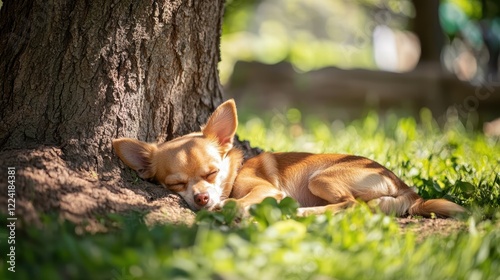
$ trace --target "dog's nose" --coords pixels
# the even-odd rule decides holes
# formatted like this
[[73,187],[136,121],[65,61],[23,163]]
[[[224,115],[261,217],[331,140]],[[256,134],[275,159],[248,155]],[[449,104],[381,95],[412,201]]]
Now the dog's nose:
[[207,193],[199,193],[194,196],[195,202],[196,204],[200,206],[204,206],[208,203],[209,199],[209,194]]

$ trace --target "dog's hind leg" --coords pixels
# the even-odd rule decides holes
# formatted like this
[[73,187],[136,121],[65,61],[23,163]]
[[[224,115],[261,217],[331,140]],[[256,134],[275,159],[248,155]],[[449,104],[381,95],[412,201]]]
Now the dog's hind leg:
[[331,176],[338,171],[334,166],[318,172],[310,177],[307,187],[311,193],[322,201],[328,203],[321,206],[303,207],[299,208],[297,214],[300,216],[305,216],[315,214],[321,214],[327,211],[338,212],[352,206],[357,203],[357,202],[351,191],[348,181],[339,179],[338,176]]
[[302,217],[312,215],[317,215],[322,214],[326,212],[330,212],[335,213],[343,210],[352,206],[357,202],[355,201],[348,200],[343,202],[334,204],[329,204],[324,206],[308,207],[301,207],[297,209],[297,216]]
[[384,214],[394,214],[397,216],[403,216],[414,203],[418,199],[420,198],[412,189],[408,188],[399,191],[396,196],[382,196],[378,198],[370,200],[367,203],[370,208],[374,209],[379,208]]

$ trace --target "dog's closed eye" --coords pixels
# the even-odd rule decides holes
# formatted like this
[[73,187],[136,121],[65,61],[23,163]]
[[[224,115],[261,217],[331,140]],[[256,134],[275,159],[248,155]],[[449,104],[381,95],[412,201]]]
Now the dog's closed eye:
[[202,177],[207,181],[210,182],[213,182],[216,178],[217,175],[219,171],[219,169],[214,169],[216,170],[211,170],[209,173]]
[[179,183],[169,184],[166,185],[168,189],[174,192],[180,192],[185,190],[188,184],[180,182]]

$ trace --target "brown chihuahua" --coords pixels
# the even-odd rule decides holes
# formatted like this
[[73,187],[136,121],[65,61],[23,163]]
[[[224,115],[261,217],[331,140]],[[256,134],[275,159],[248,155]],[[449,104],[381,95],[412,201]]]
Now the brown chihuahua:
[[241,151],[233,147],[233,139],[238,125],[236,107],[233,100],[229,100],[218,107],[200,132],[192,133],[158,145],[127,138],[113,140],[113,146],[118,156],[142,178],[155,180],[183,198],[193,210],[205,209],[214,210],[219,209],[227,202],[232,200],[237,202],[238,206],[246,210],[249,206],[260,202],[267,197],[273,197],[279,200],[288,196],[293,198],[302,206],[298,210],[298,215],[320,214],[329,211],[335,212],[363,201],[373,208],[379,208],[382,212],[399,216],[406,214],[429,217],[433,213],[438,216],[449,217],[466,211],[461,206],[443,199],[424,200],[393,173],[376,162],[360,156],[335,154],[287,153],[264,153],[248,160],[242,165],[243,159]]

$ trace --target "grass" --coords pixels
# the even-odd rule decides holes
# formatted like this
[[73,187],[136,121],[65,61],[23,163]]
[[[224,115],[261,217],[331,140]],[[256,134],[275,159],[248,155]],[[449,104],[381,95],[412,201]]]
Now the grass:
[[[408,183],[415,186],[421,195],[428,198],[445,197],[461,204],[472,210],[472,215],[464,219],[468,226],[468,232],[456,232],[449,235],[429,236],[420,241],[412,231],[401,232],[397,221],[391,217],[372,212],[362,206],[334,215],[300,218],[294,216],[295,202],[289,198],[279,202],[269,199],[251,209],[251,217],[235,223],[236,211],[231,203],[221,213],[199,212],[194,226],[163,225],[152,228],[145,227],[140,213],[127,216],[108,216],[117,229],[105,234],[77,235],[73,224],[59,221],[54,216],[45,216],[45,230],[30,228],[18,232],[16,248],[18,255],[15,275],[7,271],[6,261],[0,262],[0,279],[336,279],[498,279],[500,272],[500,193],[499,162],[500,156],[499,141],[468,130],[458,122],[450,122],[441,130],[427,110],[423,110],[420,119],[388,117],[382,120],[374,114],[348,124],[337,122],[329,124],[312,119],[302,118],[299,111],[292,109],[285,114],[265,120],[249,115],[242,119],[238,133],[253,144],[268,150],[349,153],[370,157],[387,166]],[[1,240],[6,240],[7,233],[3,227],[0,231]],[[6,244],[2,241],[0,252],[6,252]]]

